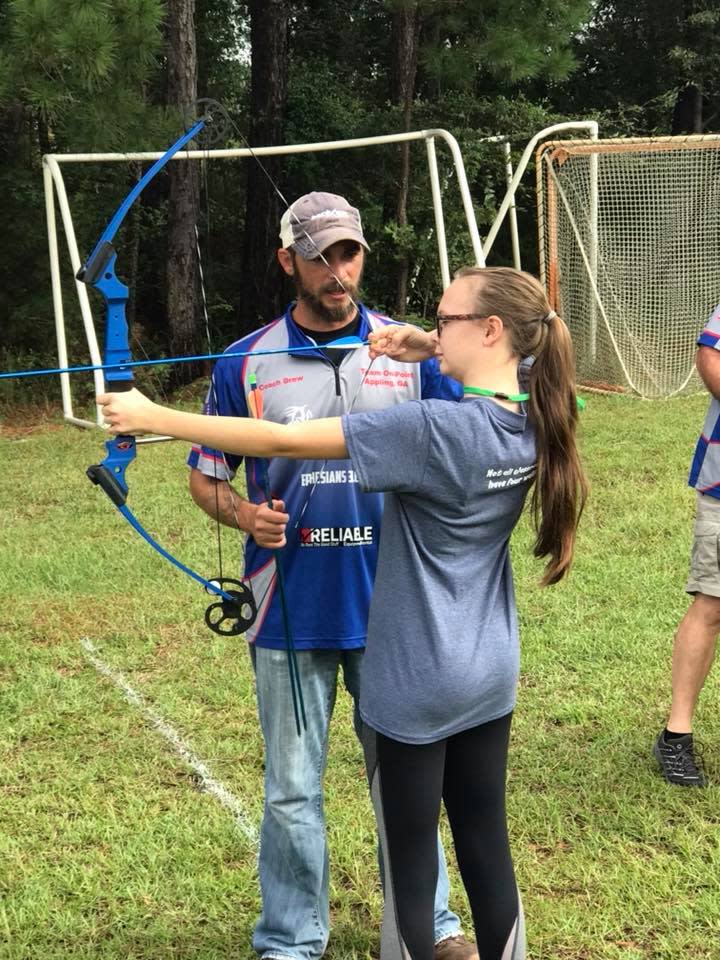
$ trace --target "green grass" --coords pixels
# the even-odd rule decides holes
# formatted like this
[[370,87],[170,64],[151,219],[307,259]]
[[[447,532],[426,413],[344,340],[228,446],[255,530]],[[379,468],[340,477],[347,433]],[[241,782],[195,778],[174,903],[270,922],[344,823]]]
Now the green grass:
[[[83,475],[101,453],[101,437],[55,424],[28,431],[5,429],[0,447],[0,959],[60,958],[217,960],[253,958],[249,940],[258,905],[255,847],[142,714],[89,663],[79,642],[84,636],[184,738],[217,778],[241,800],[250,822],[259,823],[262,801],[262,745],[254,708],[251,670],[243,638],[217,638],[204,627],[205,594],[145,546]],[[648,404],[620,397],[590,396],[582,418],[583,448],[592,486],[572,575],[566,584],[540,591],[528,527],[517,531],[513,551],[522,624],[523,670],[511,752],[509,801],[511,834],[527,917],[530,955],[537,960],[716,960],[720,955],[720,794],[717,787],[690,792],[665,785],[654,769],[649,747],[667,712],[672,635],[688,603],[684,590],[693,508],[685,474],[708,401],[703,396]],[[378,956],[381,897],[375,864],[373,823],[346,693],[338,699],[327,776],[327,809],[331,847],[333,930],[327,956],[332,960]],[[144,446],[130,472],[132,509],[160,542],[202,573],[217,573],[213,526],[189,501],[180,444]],[[713,783],[720,784],[720,727],[717,672],[708,682],[697,714],[697,735],[707,743],[707,768]],[[237,569],[239,543],[230,532],[225,538],[227,573]],[[453,865],[453,904],[467,921],[467,906]]]

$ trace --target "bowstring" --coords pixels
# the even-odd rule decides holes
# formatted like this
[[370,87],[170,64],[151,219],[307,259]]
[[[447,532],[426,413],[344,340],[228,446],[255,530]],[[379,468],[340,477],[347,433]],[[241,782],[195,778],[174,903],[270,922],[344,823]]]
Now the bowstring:
[[[228,119],[233,129],[261,170],[274,191],[289,212],[296,225],[300,227],[304,237],[310,242],[330,274],[349,299],[358,314],[360,314],[359,306],[335,272],[315,241],[303,227],[300,220],[289,202],[249,142],[231,116],[227,113]],[[372,366],[374,362],[374,357],[368,363],[346,413],[351,414]],[[293,528],[297,530],[312,498],[318,485],[317,479],[313,484],[305,500]],[[325,469],[329,461],[326,459],[321,470]]]
[[233,129],[261,170],[275,193],[281,201],[294,220],[295,224],[301,228],[303,237],[309,241],[334,280],[348,297],[355,310],[359,313],[359,306],[332,268],[315,241],[302,226],[301,222],[290,203],[249,142],[229,113],[225,111],[227,118]]
[[[361,314],[359,305],[335,272],[313,237],[306,230],[285,195],[228,111],[221,107],[232,128],[262,172],[274,192],[289,212],[295,224],[299,226],[303,237],[308,240],[333,279],[349,299],[357,314]],[[202,306],[208,350],[212,354],[212,342],[203,273],[199,234],[196,217],[195,231]],[[222,578],[222,540],[219,515],[219,479],[217,471],[217,460],[213,458],[217,544],[219,569]],[[236,501],[230,479],[230,472],[224,450],[220,452],[226,474],[225,481],[237,529],[240,530]],[[346,413],[352,412],[374,362],[374,358],[370,358]],[[202,174],[201,181],[204,189],[207,214],[207,227],[209,231],[209,198],[206,158],[202,163]],[[312,486],[298,515],[294,529],[298,528],[318,485],[317,479]],[[215,415],[219,415],[219,405],[213,369],[210,380]],[[259,611],[277,577],[277,566],[270,579],[261,599],[256,605]],[[322,469],[328,464],[327,458]]]
[[[243,531],[239,519],[237,498],[231,482],[231,476],[233,472],[230,468],[225,451],[219,450],[225,476],[221,479],[218,473],[218,461],[216,456],[212,457],[213,467],[216,538],[218,557],[219,578],[224,580],[222,535],[220,519],[220,486],[224,486],[231,509],[235,527],[241,535]],[[213,341],[210,324],[202,251],[196,215],[194,225],[198,275],[205,335],[208,347],[208,353],[213,353]],[[206,157],[201,162],[201,169],[199,193],[202,199],[205,212],[205,227],[208,270],[209,275],[212,271],[210,257],[210,211],[208,165]],[[214,415],[219,417],[219,401],[215,379],[214,367],[210,377],[210,388]],[[277,573],[273,573],[260,599],[256,603],[256,609],[260,610],[274,582]],[[244,584],[250,579],[245,575],[242,559],[238,557],[238,577]]]
[[[205,335],[209,353],[213,352],[202,253],[198,223],[198,215],[194,219],[195,244],[202,314],[204,323]],[[224,579],[222,539],[220,517],[219,479],[217,458],[213,455],[213,484],[215,507],[215,519],[219,577]],[[209,203],[209,193],[206,162],[203,158],[200,166],[198,208],[204,199],[206,243],[209,263],[210,212]],[[230,499],[236,525],[239,529],[238,518],[230,485],[228,467],[224,452],[220,451],[226,473],[227,492]],[[218,412],[218,400],[213,368],[210,378],[210,388],[215,416]]]

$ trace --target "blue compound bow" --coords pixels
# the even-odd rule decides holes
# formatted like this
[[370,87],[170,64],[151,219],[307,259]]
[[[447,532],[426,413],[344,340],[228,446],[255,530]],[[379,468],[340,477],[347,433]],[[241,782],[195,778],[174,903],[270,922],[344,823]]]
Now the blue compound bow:
[[[150,182],[180,150],[204,131],[206,140],[212,141],[221,137],[226,115],[220,106],[208,101],[201,101],[205,112],[152,166],[127,195],[108,224],[86,262],[77,275],[77,279],[99,291],[106,303],[106,328],[104,361],[107,389],[110,393],[131,390],[135,381],[131,368],[123,365],[132,363],[126,314],[129,290],[118,278],[115,271],[117,253],[113,241],[131,206]],[[221,577],[215,580],[207,579],[180,561],[161,546],[145,529],[127,505],[128,489],[126,470],[136,456],[135,437],[121,435],[105,442],[106,455],[102,462],[88,467],[87,474],[91,482],[100,486],[134,530],[159,554],[218,599],[206,609],[205,620],[212,631],[224,635],[237,635],[247,630],[256,617],[256,605],[251,590],[239,580]]]
[[[289,204],[257,155],[222,106],[211,100],[200,100],[204,113],[152,166],[126,197],[109,223],[77,278],[98,290],[106,301],[107,315],[104,367],[108,392],[130,390],[134,382],[132,368],[145,362],[134,363],[131,356],[126,312],[129,290],[115,275],[117,253],[112,242],[129,209],[147,185],[174,155],[202,132],[205,142],[213,142],[221,138],[228,123],[233,127],[285,206]],[[124,472],[136,455],[136,444],[133,436],[118,436],[106,442],[106,455],[102,463],[88,467],[87,476],[103,489],[129,524],[159,554],[218,598],[206,611],[205,620],[210,629],[219,634],[236,635],[248,629],[257,617],[257,605],[251,590],[240,581],[224,577],[208,580],[181,562],[158,544],[139,522],[127,505],[128,487]],[[297,734],[307,725],[279,557],[275,558],[288,650],[288,664],[290,671]],[[347,349],[364,345],[356,338],[346,338],[325,346]],[[319,249],[318,256],[330,267]],[[207,137],[208,127],[212,127],[212,135]]]

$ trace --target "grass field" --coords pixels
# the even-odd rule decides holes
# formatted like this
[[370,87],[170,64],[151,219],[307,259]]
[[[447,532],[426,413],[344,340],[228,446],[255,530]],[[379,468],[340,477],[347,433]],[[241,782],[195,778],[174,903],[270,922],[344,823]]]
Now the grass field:
[[[257,908],[256,835],[262,805],[262,751],[245,640],[210,635],[203,622],[206,595],[142,543],[83,474],[101,453],[100,435],[48,423],[31,429],[5,426],[0,448],[0,959],[93,958],[100,960],[246,960]],[[583,448],[592,486],[572,577],[559,587],[539,591],[527,525],[517,532],[513,550],[522,623],[523,667],[510,764],[510,828],[528,924],[530,956],[538,960],[717,960],[720,955],[720,790],[687,791],[664,784],[650,759],[651,742],[666,717],[672,634],[688,603],[683,591],[694,506],[685,475],[708,400],[698,397],[648,404],[620,397],[591,396],[582,419]],[[339,697],[327,777],[327,806],[332,862],[332,929],[328,960],[377,957],[381,898],[375,865],[373,821],[350,721],[349,697]],[[213,526],[188,500],[182,446],[165,444],[142,448],[130,476],[132,508],[162,544],[203,573],[216,574]],[[706,686],[696,721],[713,784],[720,784],[720,672]],[[453,866],[453,905],[468,919],[460,884]],[[230,570],[240,545],[229,533],[224,546]]]

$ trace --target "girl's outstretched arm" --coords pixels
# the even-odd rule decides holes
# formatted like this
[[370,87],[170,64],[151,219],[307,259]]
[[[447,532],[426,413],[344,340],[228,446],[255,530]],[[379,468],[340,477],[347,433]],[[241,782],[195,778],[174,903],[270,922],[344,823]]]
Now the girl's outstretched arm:
[[103,394],[97,399],[112,434],[131,435],[150,433],[168,436],[231,453],[249,456],[270,457],[277,456],[295,459],[346,459],[348,454],[340,418],[327,418],[286,425],[255,419],[203,415],[178,411],[152,402],[135,388],[128,392]]

